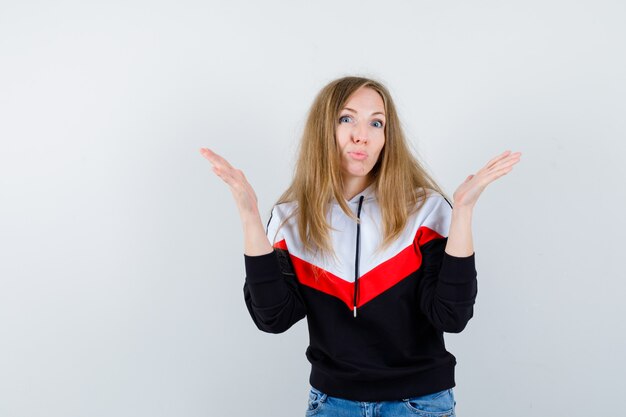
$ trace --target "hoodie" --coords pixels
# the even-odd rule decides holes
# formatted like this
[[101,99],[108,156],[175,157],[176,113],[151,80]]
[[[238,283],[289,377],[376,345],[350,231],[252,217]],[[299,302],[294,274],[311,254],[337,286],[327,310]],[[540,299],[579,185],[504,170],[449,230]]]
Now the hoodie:
[[264,332],[281,333],[303,318],[308,319],[309,345],[305,354],[311,365],[310,384],[327,395],[357,401],[375,401],[396,400],[429,394],[454,387],[455,357],[445,349],[443,332],[457,333],[463,330],[472,316],[477,290],[474,253],[467,257],[454,257],[445,251],[453,206],[440,194],[428,188],[423,207],[409,217],[405,229],[397,239],[383,251],[376,251],[382,239],[382,216],[373,184],[346,202],[360,220],[360,225],[347,217],[335,199],[330,205],[327,218],[332,228],[331,237],[337,258],[324,258],[304,251],[294,215],[281,229],[277,228],[296,207],[296,202],[283,203],[273,207],[266,231],[275,251],[265,255],[244,257],[246,276],[243,290],[245,303],[255,325]]

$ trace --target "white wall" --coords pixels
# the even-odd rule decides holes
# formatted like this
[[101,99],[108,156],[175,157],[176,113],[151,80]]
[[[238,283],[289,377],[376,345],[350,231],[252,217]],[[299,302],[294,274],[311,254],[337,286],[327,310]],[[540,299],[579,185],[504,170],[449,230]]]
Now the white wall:
[[370,75],[386,83],[397,101],[407,132],[424,160],[450,196],[463,180],[505,149],[524,152],[516,169],[487,188],[476,207],[473,226],[479,284],[475,316],[461,335],[445,335],[449,348],[458,358],[456,395],[458,416],[578,416],[619,414],[620,382],[625,369],[624,273],[626,109],[625,6],[622,1],[348,1],[109,1],[0,1],[0,411],[1,417],[148,416],[303,416],[307,399],[309,365],[303,354],[309,341],[304,320],[282,335],[267,335],[255,329],[243,302],[243,243],[237,210],[228,189],[197,151],[209,146],[243,170],[255,188],[264,217],[289,182],[304,117],[317,91],[330,80],[348,74]]

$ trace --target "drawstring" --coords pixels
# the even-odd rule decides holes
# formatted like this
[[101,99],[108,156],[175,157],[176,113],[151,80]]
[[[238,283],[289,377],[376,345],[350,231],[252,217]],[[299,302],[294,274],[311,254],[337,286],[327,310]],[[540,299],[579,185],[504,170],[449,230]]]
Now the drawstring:
[[[356,252],[355,257],[355,268],[354,291],[354,305],[353,309],[355,318],[357,315],[357,299],[358,289],[359,267],[360,240],[360,221],[357,224]],[[359,204],[357,212],[357,218],[360,220],[360,214],[362,205],[364,198],[362,194],[359,200]]]

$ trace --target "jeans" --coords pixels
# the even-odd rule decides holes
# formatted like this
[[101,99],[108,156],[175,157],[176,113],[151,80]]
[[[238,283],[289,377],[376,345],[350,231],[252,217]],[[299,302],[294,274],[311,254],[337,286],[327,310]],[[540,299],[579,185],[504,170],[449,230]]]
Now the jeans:
[[327,417],[396,417],[408,416],[429,417],[455,417],[455,404],[453,389],[447,389],[436,393],[393,401],[367,402],[348,400],[330,396],[311,386],[306,416]]

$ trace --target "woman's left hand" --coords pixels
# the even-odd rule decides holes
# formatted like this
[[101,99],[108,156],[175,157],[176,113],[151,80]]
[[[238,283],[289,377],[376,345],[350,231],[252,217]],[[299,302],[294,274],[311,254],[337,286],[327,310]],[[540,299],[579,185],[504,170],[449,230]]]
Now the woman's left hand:
[[466,207],[473,208],[483,190],[492,182],[502,176],[510,172],[515,164],[520,161],[521,152],[510,153],[512,151],[506,151],[492,159],[481,169],[475,175],[469,175],[466,179],[457,189],[453,195],[454,207]]

